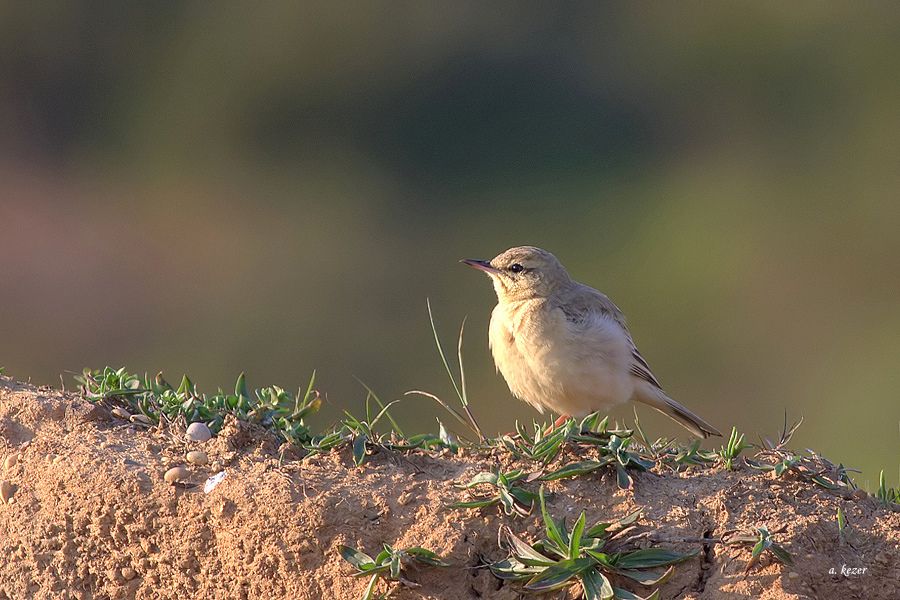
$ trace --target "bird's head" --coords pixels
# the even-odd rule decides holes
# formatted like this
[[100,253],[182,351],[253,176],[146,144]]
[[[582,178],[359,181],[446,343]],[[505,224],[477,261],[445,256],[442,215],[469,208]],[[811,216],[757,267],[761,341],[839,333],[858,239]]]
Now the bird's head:
[[531,246],[521,246],[508,249],[489,261],[484,260],[466,259],[460,262],[483,271],[491,277],[499,302],[522,300],[547,297],[570,285],[572,281],[568,273],[555,256],[546,250]]

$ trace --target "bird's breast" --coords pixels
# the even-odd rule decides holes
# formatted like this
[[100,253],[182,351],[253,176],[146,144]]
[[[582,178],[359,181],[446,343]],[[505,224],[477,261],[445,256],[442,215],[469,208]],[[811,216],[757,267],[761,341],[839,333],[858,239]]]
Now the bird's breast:
[[599,314],[577,323],[568,320],[564,312],[543,301],[532,300],[498,305],[493,312],[490,327],[490,345],[497,369],[501,372],[514,395],[542,410],[546,408],[562,414],[581,415],[628,400],[634,388],[628,373],[630,350],[625,334],[616,322]]

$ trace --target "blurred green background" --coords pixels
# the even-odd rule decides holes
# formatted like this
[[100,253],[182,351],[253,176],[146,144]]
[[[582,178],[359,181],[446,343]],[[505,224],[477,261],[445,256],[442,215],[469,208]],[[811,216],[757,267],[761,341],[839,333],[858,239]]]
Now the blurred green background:
[[[486,278],[456,263],[462,257],[489,258],[511,245],[535,244],[556,252],[575,277],[608,293],[627,313],[639,347],[671,394],[719,426],[772,437],[787,418],[806,417],[794,443],[864,470],[859,483],[873,485],[882,466],[895,483],[900,459],[900,79],[900,3],[639,3],[321,2],[74,2],[0,4],[0,362],[14,377],[58,385],[59,373],[110,364],[177,377],[187,371],[203,389],[228,388],[242,369],[252,384],[301,385],[314,367],[332,412],[360,409],[365,396],[356,375],[388,401],[415,387],[453,396],[432,344],[424,300],[430,297],[446,345],[452,348],[462,316],[469,315],[465,348],[471,401],[486,430],[505,431],[537,414],[511,397],[488,357],[486,328],[494,297]],[[439,407],[410,397],[396,411],[409,430],[434,430]],[[684,434],[676,425],[644,408],[644,423],[653,434]],[[631,420],[631,406],[612,414]]]

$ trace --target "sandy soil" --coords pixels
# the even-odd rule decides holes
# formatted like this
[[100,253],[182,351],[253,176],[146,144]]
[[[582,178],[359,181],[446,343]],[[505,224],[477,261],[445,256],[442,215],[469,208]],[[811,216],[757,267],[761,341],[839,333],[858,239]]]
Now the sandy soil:
[[[0,477],[14,487],[11,501],[0,504],[0,599],[41,598],[359,598],[366,581],[350,577],[351,568],[338,555],[339,544],[351,544],[374,554],[383,541],[399,547],[421,545],[442,554],[453,567],[411,569],[408,575],[422,587],[396,589],[392,598],[524,598],[516,586],[502,584],[480,565],[506,556],[497,544],[498,527],[507,523],[529,540],[539,532],[537,516],[520,519],[502,516],[495,509],[454,511],[443,506],[465,496],[451,485],[500,464],[512,468],[508,457],[463,457],[379,452],[363,468],[354,467],[348,450],[279,465],[279,451],[268,435],[231,424],[209,442],[189,446],[178,432],[140,429],[76,397],[0,379]],[[676,575],[661,587],[662,598],[837,598],[894,599],[900,597],[900,516],[867,497],[839,497],[800,481],[779,481],[745,468],[737,472],[637,473],[633,491],[618,491],[613,476],[597,474],[552,484],[551,512],[575,516],[585,509],[589,522],[621,516],[641,506],[655,536],[684,551],[700,548],[691,538],[717,537],[730,530],[766,525],[796,559],[793,568],[766,559],[745,575],[749,549],[716,545],[676,568]],[[186,485],[168,485],[162,478],[167,468],[185,464],[185,452],[200,447],[216,465],[193,467]],[[835,516],[842,506],[853,529],[851,538],[840,541]],[[228,476],[208,494],[202,490],[205,479],[222,468]],[[843,567],[866,569],[862,574],[841,575]]]

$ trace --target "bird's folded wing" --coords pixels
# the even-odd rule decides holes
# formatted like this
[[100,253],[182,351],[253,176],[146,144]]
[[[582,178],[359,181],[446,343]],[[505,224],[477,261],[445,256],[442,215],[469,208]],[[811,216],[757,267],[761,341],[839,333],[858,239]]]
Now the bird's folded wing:
[[648,382],[661,390],[663,388],[651,371],[648,364],[639,352],[636,347],[632,346],[632,356],[635,362],[631,365],[630,372],[631,374],[639,378]]
[[585,313],[596,311],[613,318],[622,329],[631,347],[633,362],[629,370],[632,375],[649,383],[661,390],[662,386],[653,374],[648,364],[637,349],[629,330],[623,313],[606,295],[588,286],[579,285],[576,292],[570,300],[569,305],[564,310],[568,316],[576,318],[583,318]]

